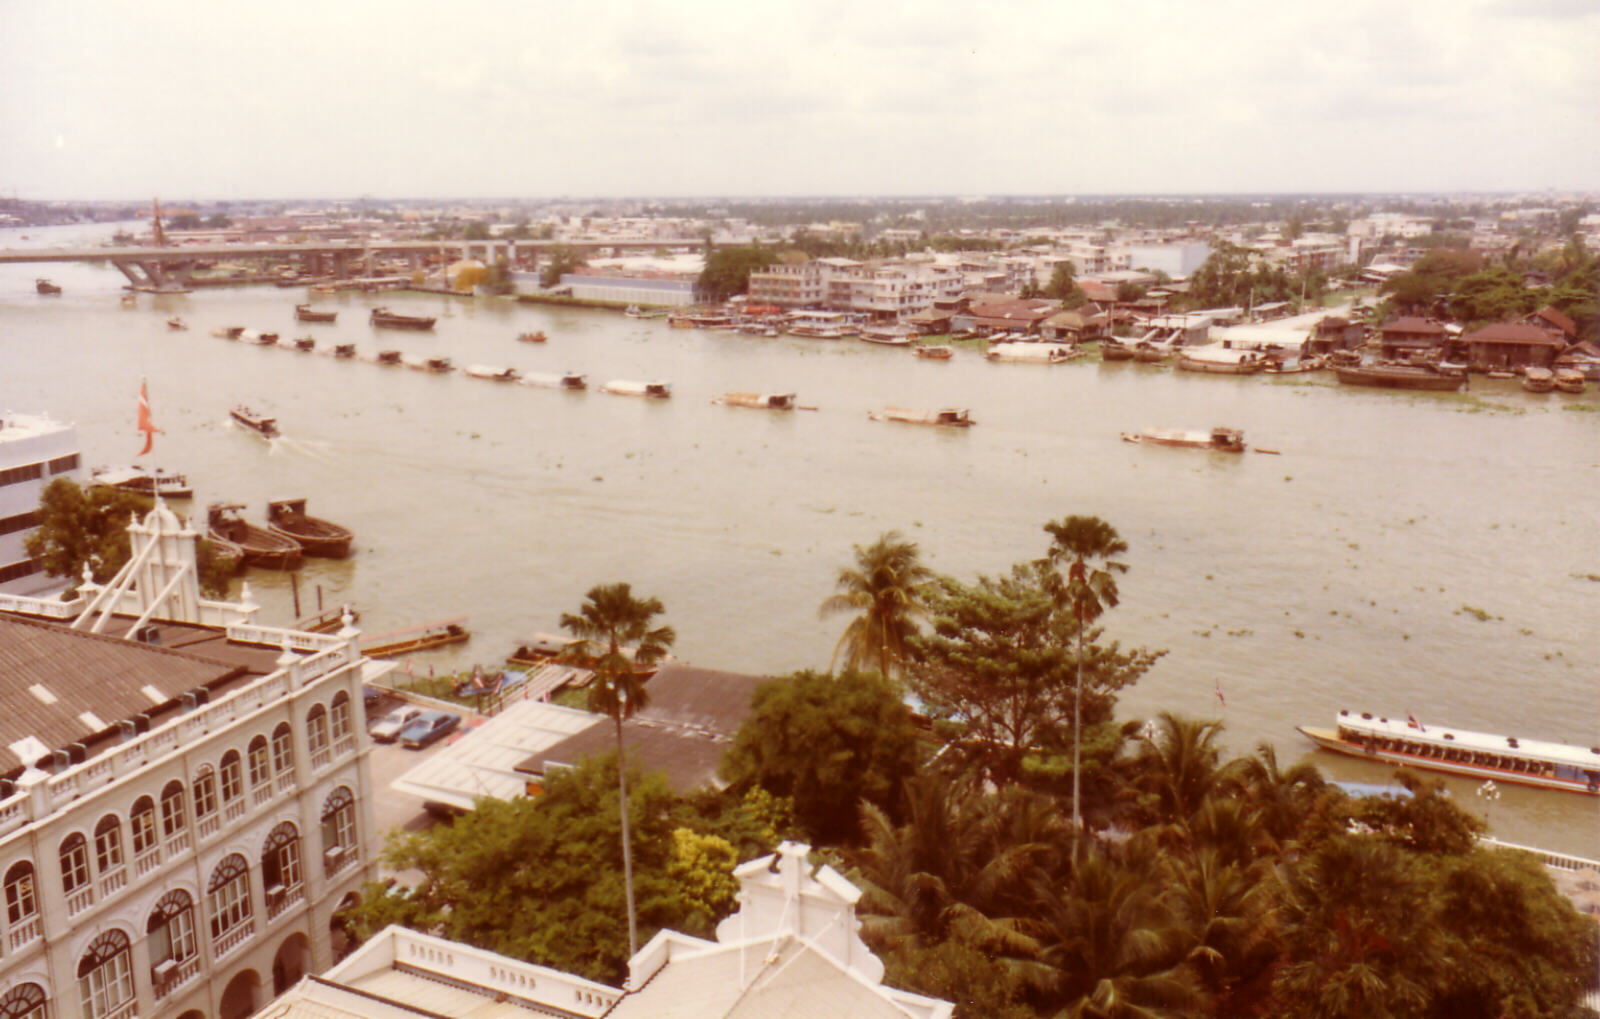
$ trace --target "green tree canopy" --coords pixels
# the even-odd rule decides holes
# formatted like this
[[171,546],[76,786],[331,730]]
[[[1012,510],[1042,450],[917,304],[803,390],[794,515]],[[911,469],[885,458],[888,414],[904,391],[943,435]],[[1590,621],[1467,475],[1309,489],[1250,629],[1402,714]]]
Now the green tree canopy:
[[541,284],[547,288],[555,286],[560,282],[562,275],[569,273],[580,267],[587,266],[587,258],[581,249],[560,245],[550,250],[548,259],[541,273]]
[[886,678],[903,672],[908,655],[908,639],[916,633],[917,622],[925,616],[924,593],[935,574],[922,565],[917,544],[903,539],[896,531],[889,531],[868,546],[855,545],[855,566],[840,569],[836,582],[836,593],[824,600],[819,610],[822,616],[851,612],[856,613],[836,646],[832,663],[851,671],[874,667]]
[[774,264],[779,256],[770,249],[757,246],[712,250],[706,259],[704,267],[697,280],[696,292],[711,301],[722,302],[733,296],[747,292],[749,276],[752,272]]
[[859,831],[858,803],[865,801],[877,805],[898,818],[903,782],[915,772],[921,753],[911,716],[897,685],[871,673],[846,672],[837,676],[807,671],[761,683],[753,696],[752,712],[739,729],[719,769],[736,791],[760,785],[774,796],[792,798],[795,819],[813,843],[831,845],[856,841]]
[[[416,887],[390,892],[370,883],[347,919],[362,939],[393,923],[612,984],[621,984],[629,957],[624,878],[619,850],[621,800],[614,755],[548,775],[541,796],[511,800],[480,799],[470,814],[419,832],[396,832],[383,855],[390,869],[420,873]],[[663,775],[633,773],[628,810],[635,836],[635,875],[640,921],[648,937],[663,926],[705,936],[716,918],[706,912],[710,901],[728,905],[710,871],[729,863],[712,842],[679,853],[672,795]]]

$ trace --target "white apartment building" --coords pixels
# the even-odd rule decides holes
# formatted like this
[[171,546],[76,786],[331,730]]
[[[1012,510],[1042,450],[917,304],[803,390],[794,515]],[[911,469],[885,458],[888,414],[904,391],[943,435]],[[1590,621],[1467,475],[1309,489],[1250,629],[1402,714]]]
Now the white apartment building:
[[10,1019],[244,1018],[308,974],[333,964],[336,915],[373,871],[377,841],[369,799],[371,781],[361,699],[364,667],[350,626],[334,637],[255,625],[251,604],[203,601],[194,576],[195,533],[161,504],[130,527],[135,557],[119,577],[68,602],[0,596],[0,617],[0,888],[0,1016]]
[[39,524],[39,506],[44,487],[58,476],[67,476],[81,484],[85,479],[74,426],[53,421],[47,417],[6,412],[0,419],[0,592],[33,594],[60,586],[60,582],[44,575],[40,564],[30,559],[24,549],[24,537]]

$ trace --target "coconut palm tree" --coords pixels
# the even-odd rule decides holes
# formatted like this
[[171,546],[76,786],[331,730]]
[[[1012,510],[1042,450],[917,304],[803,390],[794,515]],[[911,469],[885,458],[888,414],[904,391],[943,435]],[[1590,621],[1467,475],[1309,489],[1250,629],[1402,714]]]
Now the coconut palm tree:
[[1044,525],[1052,540],[1047,560],[1055,565],[1067,564],[1065,584],[1059,588],[1059,597],[1070,607],[1077,625],[1078,650],[1074,693],[1072,819],[1074,830],[1081,830],[1080,785],[1081,703],[1085,637],[1088,626],[1106,610],[1119,604],[1114,574],[1127,571],[1127,565],[1110,558],[1126,552],[1128,547],[1113,527],[1098,517],[1074,515]]
[[671,626],[651,627],[654,617],[665,610],[658,598],[637,599],[626,582],[591,587],[577,614],[563,614],[559,625],[580,639],[563,653],[565,658],[584,661],[595,673],[589,688],[588,709],[607,715],[613,720],[617,746],[622,846],[629,935],[630,957],[638,951],[637,918],[633,883],[626,765],[621,722],[649,704],[645,684],[649,669],[665,657],[676,636]]
[[908,656],[906,641],[916,630],[918,622],[925,614],[921,590],[936,576],[921,563],[917,543],[904,540],[898,532],[889,530],[868,546],[855,545],[855,566],[840,569],[836,583],[836,593],[824,600],[818,612],[823,617],[845,612],[860,613],[851,620],[836,647],[830,669],[840,665],[846,670],[876,668],[885,678],[902,669]]
[[1236,760],[1223,764],[1218,740],[1222,729],[1222,722],[1194,720],[1163,711],[1140,737],[1140,744],[1135,760],[1139,786],[1156,797],[1159,822],[1186,828],[1210,796],[1232,786],[1242,765]]

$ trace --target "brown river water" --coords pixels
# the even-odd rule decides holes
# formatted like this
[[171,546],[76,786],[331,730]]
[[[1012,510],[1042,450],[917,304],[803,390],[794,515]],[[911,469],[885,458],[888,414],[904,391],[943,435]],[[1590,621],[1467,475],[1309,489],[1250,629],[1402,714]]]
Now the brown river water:
[[[0,407],[75,423],[86,465],[130,463],[142,441],[133,424],[138,384],[147,378],[158,434],[151,464],[186,472],[197,487],[196,512],[212,501],[242,502],[259,521],[269,498],[308,496],[310,510],[355,530],[357,553],[345,562],[312,561],[300,574],[302,604],[354,602],[369,633],[465,615],[471,642],[414,658],[417,671],[501,662],[522,636],[551,631],[595,583],[623,580],[664,602],[679,658],[710,668],[769,673],[825,667],[845,621],[816,616],[851,548],[894,528],[919,543],[933,569],[970,579],[1044,552],[1044,522],[1072,513],[1098,514],[1130,543],[1122,604],[1105,618],[1112,636],[1170,652],[1120,703],[1126,717],[1169,711],[1222,719],[1234,753],[1269,740],[1289,762],[1308,756],[1340,780],[1386,782],[1387,769],[1314,751],[1294,725],[1329,726],[1340,708],[1588,746],[1600,743],[1600,581],[1600,396],[1526,395],[1514,382],[1474,379],[1469,394],[1410,394],[1340,387],[1329,375],[1217,378],[1131,364],[992,365],[969,349],[942,363],[863,343],[682,330],[609,312],[424,295],[317,297],[317,307],[340,310],[336,325],[295,323],[292,308],[307,292],[253,286],[119,302],[121,273],[84,265],[0,265]],[[536,372],[584,371],[590,391],[569,393],[227,342],[209,335],[220,324],[335,342]],[[1595,798],[1505,786],[1489,817],[1498,837],[1592,857],[1600,854],[1600,816]],[[1242,427],[1249,442],[1280,453],[1236,456],[1124,444],[1118,434],[1147,426],[1205,428]],[[869,409],[969,407],[977,427],[954,431],[867,420]],[[287,576],[253,569],[245,577],[269,624],[293,619]],[[712,405],[728,390],[793,393],[816,410],[781,413]],[[430,333],[375,330],[366,321],[373,304],[439,317]],[[228,407],[241,401],[278,418],[284,437],[269,443],[229,422]],[[610,379],[670,381],[669,401],[607,396],[594,388]],[[81,231],[0,231],[0,248],[85,234]],[[1476,782],[1450,780],[1455,796],[1477,811]],[[33,293],[38,274],[66,288],[59,299]],[[545,345],[517,342],[530,329],[549,334]]]

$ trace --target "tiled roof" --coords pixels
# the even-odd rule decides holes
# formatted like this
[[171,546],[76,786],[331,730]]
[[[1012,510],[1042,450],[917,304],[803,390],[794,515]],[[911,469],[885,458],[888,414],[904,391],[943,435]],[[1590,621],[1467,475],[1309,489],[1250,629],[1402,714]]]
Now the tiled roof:
[[1494,343],[1550,346],[1559,348],[1567,345],[1561,337],[1551,335],[1547,330],[1530,324],[1502,322],[1486,326],[1466,335],[1463,340],[1468,343]]
[[1573,319],[1552,306],[1547,306],[1534,313],[1533,317],[1544,321],[1560,330],[1565,336],[1570,337],[1577,336],[1577,326]]
[[1444,328],[1440,323],[1414,316],[1391,319],[1380,326],[1381,332],[1444,334]]
[[36,762],[41,748],[46,752],[89,740],[124,720],[177,699],[187,691],[220,683],[248,671],[243,665],[192,652],[137,643],[110,636],[92,634],[49,623],[0,616],[0,771],[9,772]]

